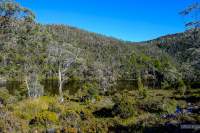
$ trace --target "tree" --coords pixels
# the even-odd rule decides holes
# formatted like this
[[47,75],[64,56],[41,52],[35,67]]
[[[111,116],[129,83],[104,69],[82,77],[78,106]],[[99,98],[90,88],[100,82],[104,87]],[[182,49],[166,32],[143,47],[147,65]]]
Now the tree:
[[185,17],[188,17],[188,21],[187,19],[185,26],[190,29],[194,29],[193,28],[195,29],[200,27],[200,3],[196,2],[197,3],[194,3],[186,8],[186,9],[180,12],[180,16],[181,15]]
[[23,7],[22,7],[13,0],[0,0],[0,41],[1,39],[0,46],[1,50],[1,55],[3,58],[3,65],[6,66],[9,64],[9,51],[15,51],[15,47],[17,44],[18,39],[17,38],[17,31],[21,28],[20,25],[23,21],[27,21],[31,22],[33,21],[35,17],[33,13],[29,10]]
[[33,22],[35,17],[33,13],[29,10],[20,6],[20,5],[14,2],[14,0],[0,0],[0,39],[2,40],[3,44],[1,44],[4,49],[5,55],[6,55],[7,50],[14,47],[16,43],[16,35],[15,37],[16,32],[20,27],[19,28],[19,23],[23,21]]
[[186,9],[180,12],[180,15],[186,18],[185,27],[190,30],[192,31],[192,36],[191,36],[194,41],[196,41],[199,36],[198,33],[199,35],[200,21],[200,3],[196,2],[197,3],[194,3],[186,8]]
[[70,44],[62,42],[52,42],[48,47],[48,61],[46,61],[54,66],[55,66],[58,79],[59,87],[59,93],[61,97],[61,100],[63,97],[63,85],[69,78],[69,70],[72,66],[77,61],[79,52],[79,49],[74,47]]
[[21,58],[22,56],[21,65],[21,73],[23,73],[24,78],[26,86],[27,86],[28,94],[29,97],[33,97],[35,98],[41,96],[43,93],[43,88],[39,81],[39,79],[38,75],[42,75],[42,70],[44,67],[44,56],[46,47],[46,43],[42,38],[44,37],[43,32],[42,34],[40,30],[42,29],[39,25],[33,24],[35,23],[24,22],[23,24],[22,22],[21,28],[19,31],[19,37],[18,43],[19,43],[16,48],[18,49],[17,53],[20,53]]
[[40,27],[35,24],[34,19],[35,17],[33,13],[29,10],[23,7],[22,7],[13,0],[1,0],[0,3],[0,39],[2,40],[1,45],[2,50],[3,52],[4,62],[3,64],[7,67],[11,66],[16,62],[10,61],[8,60],[12,60],[10,56],[13,53],[20,53],[21,62],[19,62],[20,67],[21,69],[21,73],[23,73],[29,97],[37,97],[41,95],[42,95],[43,91],[42,87],[38,80],[38,75],[37,77],[41,64],[40,66],[39,58],[41,55],[41,51],[44,46],[40,43],[41,37],[39,34],[39,31]]

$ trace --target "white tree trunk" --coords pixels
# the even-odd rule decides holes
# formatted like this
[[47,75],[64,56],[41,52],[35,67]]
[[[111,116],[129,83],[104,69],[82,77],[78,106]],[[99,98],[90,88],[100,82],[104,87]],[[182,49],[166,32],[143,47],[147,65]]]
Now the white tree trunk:
[[59,94],[61,97],[62,99],[63,95],[62,88],[63,87],[62,74],[59,66],[58,76],[59,80]]
[[28,97],[31,97],[29,84],[28,83],[28,78],[26,77],[25,81],[28,92]]

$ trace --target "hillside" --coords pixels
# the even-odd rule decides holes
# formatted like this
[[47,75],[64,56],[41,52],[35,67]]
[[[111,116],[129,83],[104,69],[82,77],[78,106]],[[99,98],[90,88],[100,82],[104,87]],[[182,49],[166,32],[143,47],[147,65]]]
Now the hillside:
[[180,33],[166,36],[153,40],[147,42],[155,45],[159,47],[160,49],[165,51],[166,52],[177,61],[179,65],[186,81],[193,82],[198,82],[200,78],[200,59],[199,61],[200,54],[199,50],[200,46],[200,40],[199,36],[200,32],[198,31],[195,32],[197,33],[193,33],[196,31],[191,30],[183,33]]
[[[11,0],[8,1],[0,1],[0,133],[108,133],[135,133],[158,133],[175,133],[179,130],[186,130],[180,128],[182,123],[191,124],[200,124],[200,92],[199,88],[200,74],[200,62],[199,31],[195,37],[192,31],[161,37],[157,39],[139,43],[129,42],[79,29],[71,26],[55,24],[53,25],[43,25],[35,21],[35,16],[30,10],[23,7]],[[189,132],[193,132],[192,128]]]
[[[48,47],[52,45],[56,45],[67,44],[66,52],[71,52],[75,54],[77,48],[81,51],[78,57],[78,61],[76,67],[69,76],[80,80],[97,80],[101,81],[105,80],[111,82],[106,85],[108,86],[118,80],[137,80],[138,76],[147,84],[157,84],[153,87],[161,87],[164,83],[168,86],[177,84],[181,79],[177,65],[171,56],[170,56],[157,46],[153,45],[143,45],[126,42],[119,40],[88,32],[67,26],[59,25],[42,25],[34,24],[33,29],[36,29],[35,33],[30,33],[30,36],[27,38],[23,38],[23,31],[17,32],[22,29],[15,29],[17,30],[12,37],[13,40],[17,39],[16,44],[12,44],[11,48],[6,52],[7,57],[3,54],[1,58],[2,60],[1,64],[2,64],[1,70],[2,76],[6,75],[7,79],[19,77],[17,78],[23,81],[24,74],[26,73],[22,73],[24,65],[23,63],[27,63],[26,58],[32,58],[35,60],[41,60],[36,64],[41,70],[35,70],[42,79],[56,77],[57,72],[55,64],[48,64]],[[23,52],[27,46],[31,51],[35,51],[35,55]],[[24,42],[29,38],[32,38],[33,40],[28,40],[30,43]],[[26,47],[22,46],[22,42],[26,43]],[[6,53],[3,48],[1,53]],[[32,59],[30,64],[34,63]],[[148,80],[151,80],[151,83],[148,83]],[[37,55],[36,58],[33,56]],[[38,47],[34,46],[38,45]],[[36,38],[37,40],[33,39]]]

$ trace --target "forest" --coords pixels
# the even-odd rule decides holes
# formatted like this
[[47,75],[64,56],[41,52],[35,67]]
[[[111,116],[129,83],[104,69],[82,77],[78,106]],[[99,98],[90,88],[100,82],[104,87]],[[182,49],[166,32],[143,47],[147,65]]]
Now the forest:
[[[200,29],[200,20],[195,18],[189,18],[190,21],[185,24],[186,32],[163,36],[152,40],[140,42],[131,42],[91,32],[67,25],[55,24],[40,24],[35,19],[35,14],[30,10],[24,7],[12,0],[0,0],[0,133],[136,133],[176,133],[182,132],[181,124],[200,124]],[[186,18],[193,13],[200,15],[200,3],[194,3],[179,14]],[[193,129],[188,129],[183,131],[187,133],[198,131]]]

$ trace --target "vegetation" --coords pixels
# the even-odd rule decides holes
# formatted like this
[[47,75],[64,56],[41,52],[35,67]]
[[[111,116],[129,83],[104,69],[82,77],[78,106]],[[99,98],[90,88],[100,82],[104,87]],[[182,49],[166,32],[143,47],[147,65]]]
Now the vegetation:
[[[186,32],[158,38],[150,41],[137,43],[127,42],[113,38],[81,30],[77,28],[64,25],[43,25],[36,23],[34,14],[29,10],[21,6],[12,0],[0,0],[0,7],[0,86],[0,127],[0,132],[4,133],[11,132],[49,132],[82,133],[105,132],[148,132],[149,130],[155,132],[162,132],[168,130],[167,123],[178,125],[185,122],[200,123],[199,113],[200,85],[200,39],[199,24],[193,22]],[[186,15],[200,9],[197,3],[184,11],[180,14]],[[193,113],[177,113],[176,111],[180,108],[186,111],[193,106]],[[122,88],[118,88],[119,81],[126,81]],[[131,87],[125,88],[127,82],[131,82]],[[69,93],[70,89],[75,93]]]

